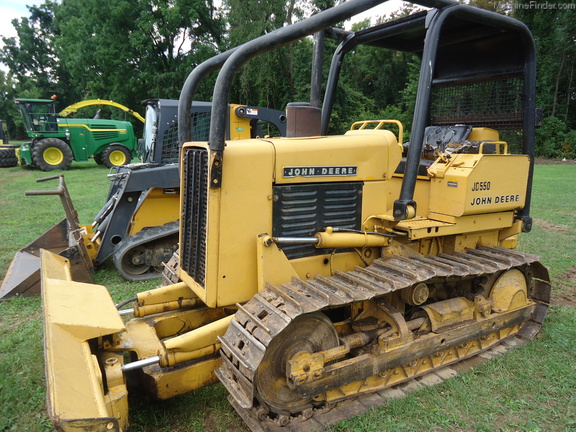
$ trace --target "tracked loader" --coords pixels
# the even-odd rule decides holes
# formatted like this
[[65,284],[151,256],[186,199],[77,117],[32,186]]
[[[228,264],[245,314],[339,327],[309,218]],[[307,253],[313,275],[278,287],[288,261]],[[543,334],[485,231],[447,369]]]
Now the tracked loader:
[[[352,0],[247,43],[203,63],[191,73],[182,90],[179,108],[179,139],[183,144],[181,155],[180,283],[138,294],[131,308],[117,310],[105,287],[73,281],[64,258],[47,252],[41,254],[48,412],[58,430],[128,430],[128,378],[161,400],[220,381],[230,393],[229,400],[252,430],[315,430],[381,403],[384,390],[438,374],[454,363],[464,362],[498,346],[508,347],[535,337],[546,315],[550,292],[548,272],[535,256],[515,250],[519,234],[531,230],[530,201],[532,180],[535,113],[535,49],[529,30],[513,18],[445,0],[416,2],[432,9],[354,33],[330,27],[381,2],[376,0]],[[316,33],[312,75],[318,78],[324,36],[338,39],[321,107],[319,79],[312,80],[311,102],[287,106],[288,137],[225,140],[227,100],[234,74],[247,60]],[[403,145],[402,123],[388,120],[361,120],[342,135],[326,135],[340,71],[359,44],[417,54],[422,63],[409,144]],[[203,77],[221,67],[214,90],[209,142],[191,142],[189,115],[195,89]],[[519,139],[518,143],[502,141],[503,134]]]
[[[40,178],[39,182],[58,180],[58,186],[54,189],[27,191],[26,195],[59,195],[66,217],[18,252],[12,262],[0,288],[0,298],[8,298],[19,295],[34,295],[40,292],[40,249],[48,249],[69,259],[75,281],[92,282],[92,273],[111,257],[119,274],[127,280],[146,280],[160,277],[164,262],[169,261],[178,244],[179,194],[180,184],[178,162],[179,148],[177,138],[177,100],[154,99],[146,101],[145,114],[146,118],[144,136],[139,151],[143,162],[115,168],[109,176],[112,183],[104,206],[94,217],[93,224],[81,225],[62,175]],[[286,121],[284,112],[267,108],[230,104],[226,137],[233,140],[266,135],[270,133],[280,136],[286,135]],[[210,114],[213,105],[208,102],[194,102],[191,113],[191,126],[194,140],[207,140],[209,136]],[[93,100],[71,105],[59,114],[66,116],[86,106],[112,101]]]

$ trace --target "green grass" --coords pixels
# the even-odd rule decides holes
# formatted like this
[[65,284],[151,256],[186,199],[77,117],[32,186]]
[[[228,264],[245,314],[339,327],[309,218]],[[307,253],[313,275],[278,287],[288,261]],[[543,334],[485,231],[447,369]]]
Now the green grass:
[[[34,190],[55,190],[58,186],[58,180],[37,183],[36,179],[42,178],[54,175],[60,171],[46,173],[38,170],[19,167],[1,169],[0,174],[2,181],[0,199],[0,264],[0,275],[4,275],[15,252],[32,241],[66,216],[58,196],[25,196],[25,191]],[[81,223],[87,224],[92,222],[91,219],[104,204],[110,184],[107,175],[109,170],[92,162],[74,162],[69,170],[65,171],[65,179]]]
[[[556,295],[573,295],[576,290],[576,248],[572,247],[576,244],[576,165],[536,165],[533,189],[532,212],[534,223],[532,233],[521,235],[520,249],[540,256],[543,263],[550,267],[550,273]],[[572,272],[571,276],[567,275]]]
[[[553,306],[541,332],[535,341],[504,356],[432,388],[427,388],[333,427],[332,431],[554,431],[576,431],[576,368],[572,365],[576,348],[576,308],[569,306]],[[41,300],[37,297],[0,301],[0,431],[25,431],[36,432],[53,430],[45,410],[45,383],[43,367]],[[575,296],[574,280],[567,280],[565,276],[576,264],[576,195],[573,190],[576,179],[576,166],[540,165],[536,167],[533,202],[534,230],[521,236],[519,249],[539,255],[550,270],[554,282],[553,295]],[[0,277],[5,273],[15,252],[65,216],[58,197],[25,197],[24,190],[56,188],[56,182],[37,184],[34,180],[49,174],[17,167],[0,169]],[[226,392],[220,384],[164,401],[153,401],[143,394],[130,394],[132,431],[243,431],[247,429],[226,400]],[[91,163],[75,163],[65,177],[81,223],[87,224],[104,203],[110,182],[106,178],[108,170]],[[117,301],[154,286],[154,282],[133,284],[125,282],[114,271],[110,263],[95,276],[95,282],[107,286]]]

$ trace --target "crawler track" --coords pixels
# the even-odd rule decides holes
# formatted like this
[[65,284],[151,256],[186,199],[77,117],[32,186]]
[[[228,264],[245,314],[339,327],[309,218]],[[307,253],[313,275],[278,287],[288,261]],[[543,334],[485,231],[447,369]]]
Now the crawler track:
[[[547,312],[550,292],[548,273],[535,256],[503,248],[481,247],[452,255],[396,257],[386,260],[378,259],[368,267],[347,273],[337,272],[332,278],[321,277],[308,281],[297,279],[277,287],[269,285],[239,309],[226,334],[221,339],[222,367],[215,372],[229,392],[232,404],[253,431],[296,430],[315,430],[361,413],[371,407],[384,404],[388,397],[403,394],[404,390],[436,383],[456,372],[519,343],[533,338],[538,332]],[[354,393],[342,391],[342,399],[324,403],[314,398],[298,412],[273,412],[260,398],[256,375],[271,342],[298,317],[308,314],[377,299],[388,294],[422,283],[431,284],[451,283],[468,278],[488,277],[513,268],[520,269],[529,276],[529,296],[534,305],[526,309],[526,316],[510,321],[510,325],[493,332],[481,333],[470,326],[470,336],[466,325],[460,335],[451,335],[459,332],[447,332],[448,338],[454,339],[449,349],[423,350],[424,355],[418,355],[405,363],[393,358],[387,371],[358,381],[358,390]],[[369,379],[377,383],[377,390],[372,386],[368,393],[361,388]],[[298,392],[314,391],[314,384],[305,383]]]
[[133,235],[127,237],[118,244],[114,249],[113,258],[114,264],[121,276],[126,279],[132,281],[139,281],[152,279],[161,277],[163,267],[163,263],[168,261],[178,246],[178,239],[179,225],[177,221],[168,223],[164,225],[145,229]]

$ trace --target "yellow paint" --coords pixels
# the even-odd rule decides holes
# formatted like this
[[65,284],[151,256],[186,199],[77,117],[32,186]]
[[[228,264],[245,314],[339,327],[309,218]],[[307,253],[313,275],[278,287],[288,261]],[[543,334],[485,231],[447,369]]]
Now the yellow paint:
[[65,117],[76,112],[80,109],[85,107],[97,105],[101,105],[112,106],[120,109],[132,115],[143,123],[145,123],[145,119],[138,113],[120,104],[110,100],[95,99],[93,100],[87,100],[76,103],[71,105],[67,107],[58,114],[62,117]]
[[42,295],[44,314],[44,326],[46,373],[48,393],[48,413],[53,421],[58,421],[62,426],[62,430],[76,430],[73,421],[77,419],[91,419],[92,424],[100,424],[115,423],[114,417],[118,418],[121,430],[125,430],[128,424],[127,399],[127,391],[123,380],[113,382],[113,391],[105,393],[103,379],[96,358],[91,352],[88,341],[95,338],[116,333],[124,329],[124,325],[106,288],[102,286],[73,282],[70,275],[69,264],[64,258],[46,251],[41,253],[42,267]]
[[178,192],[173,190],[164,190],[161,188],[152,188],[148,190],[134,213],[132,222],[128,234],[131,235],[141,231],[144,227],[151,227],[160,226],[179,219],[180,209],[180,197]]
[[171,350],[175,352],[191,352],[212,346],[218,343],[217,336],[223,336],[230,324],[232,318],[232,314],[219,320],[206,324],[201,327],[170,339],[166,340],[164,344],[167,350]]
[[529,157],[522,155],[509,155],[460,154],[452,156],[448,164],[439,158],[428,171],[431,178],[429,211],[436,213],[457,217],[465,215],[500,212],[521,209],[524,205],[526,197],[526,188],[529,165]]
[[[281,138],[272,140],[276,153],[275,180],[277,184],[291,184],[315,182],[368,181],[383,180],[391,176],[400,161],[401,151],[392,132],[385,130],[373,130],[363,129],[348,131],[345,135],[339,136],[308,138]],[[284,169],[297,168],[301,173],[313,167],[319,167],[327,175],[316,175],[312,178],[308,175],[295,173],[294,177],[284,176]],[[351,169],[357,168],[356,174],[349,174]]]
[[[147,389],[157,398],[164,399],[196,389],[215,382],[216,378],[213,372],[220,364],[220,359],[216,352],[219,347],[217,338],[226,328],[231,316],[229,311],[218,308],[197,307],[192,309],[161,313],[150,317],[133,319],[126,324],[126,333],[120,335],[119,342],[116,346],[107,348],[117,350],[126,349],[136,351],[139,359],[160,355],[164,366],[178,364],[178,368],[166,368],[155,365],[143,368]],[[179,293],[185,295],[185,290],[181,284],[175,284],[158,296],[150,295],[148,300],[160,301],[171,298]]]
[[61,150],[55,147],[49,147],[44,151],[42,155],[45,162],[51,165],[57,165],[61,163],[64,159],[64,156]]
[[250,139],[251,135],[250,118],[242,117],[238,117],[236,114],[236,109],[242,105],[230,104],[229,117],[229,123],[230,139],[234,140],[239,139]]
[[398,135],[397,142],[402,148],[403,142],[403,136],[404,128],[401,122],[397,120],[371,120],[367,121],[361,121],[353,123],[350,130],[381,130],[385,124],[391,124],[395,125],[398,129]]
[[497,312],[503,312],[524,306],[528,300],[528,291],[526,278],[520,270],[516,269],[505,271],[495,282],[491,290],[490,296],[493,300],[493,310]]
[[[215,382],[214,370],[220,364],[218,336],[224,334],[230,322],[234,304],[248,301],[268,283],[279,285],[296,276],[306,280],[366,266],[380,256],[460,252],[478,245],[512,245],[523,223],[514,219],[514,211],[524,205],[524,198],[503,203],[469,204],[485,191],[497,196],[524,195],[527,175],[527,156],[506,155],[505,146],[500,146],[500,155],[454,155],[448,160],[440,157],[431,169],[432,176],[417,181],[415,196],[418,205],[413,219],[399,222],[392,217],[392,204],[399,194],[402,176],[392,176],[402,156],[397,138],[390,131],[359,129],[335,137],[258,139],[234,139],[227,142],[222,162],[223,174],[221,187],[208,189],[206,277],[203,287],[182,271],[182,283],[138,294],[137,317],[124,325],[103,287],[72,282],[63,258],[43,254],[43,287],[45,301],[47,346],[59,348],[46,351],[47,375],[51,403],[50,416],[62,416],[71,404],[70,415],[79,418],[119,417],[123,429],[127,424],[126,392],[122,376],[114,359],[116,352],[135,351],[139,359],[159,355],[163,366],[179,366],[164,369],[157,365],[143,368],[144,382],[155,396],[164,399]],[[399,233],[388,247],[388,238],[362,234],[323,233],[317,235],[329,248],[354,247],[352,252],[326,254],[290,260],[275,244],[267,242],[272,232],[273,185],[325,182],[362,181],[362,223],[365,230]],[[410,378],[423,371],[447,365],[471,353],[479,352],[519,329],[512,327],[471,342],[464,348],[458,346],[430,355],[389,371],[381,371],[368,379],[352,383],[319,396],[319,400],[336,400],[345,396],[386,387]],[[488,300],[457,300],[427,309],[439,328],[461,323],[462,319],[481,320],[492,302],[494,310],[513,310],[529,306],[521,275],[508,272],[495,285]],[[163,223],[156,218],[179,217],[175,196],[154,188],[137,212],[132,230]],[[113,335],[100,341],[110,363],[106,368],[108,393],[104,394],[104,386],[96,359],[89,350],[87,340],[106,335]],[[356,168],[310,175],[283,176],[285,167]],[[294,374],[305,377],[304,366],[313,360],[320,371],[329,357],[323,354],[311,360],[307,354],[294,359]],[[389,351],[407,348],[408,340],[389,336],[374,348]],[[472,132],[476,138],[499,139],[495,131],[477,128]],[[430,342],[440,346],[442,335],[429,334]],[[79,395],[67,388],[71,382],[78,382]],[[187,143],[185,147],[207,148],[207,143]],[[69,367],[69,359],[82,358],[79,366]],[[505,317],[496,317],[495,322],[505,321]]]
[[[205,289],[181,271],[181,279],[190,285],[203,302],[211,307],[246,302],[257,292],[262,283],[257,264],[254,260],[257,255],[257,237],[261,234],[271,234],[272,227],[273,184],[338,181],[373,181],[380,182],[389,177],[399,162],[401,153],[395,137],[390,131],[350,131],[343,136],[306,139],[296,138],[292,139],[280,138],[265,140],[236,140],[228,142],[224,153],[222,187],[209,189],[206,272]],[[306,177],[282,178],[283,168],[288,166],[333,167],[350,165],[357,167],[357,174],[352,176],[323,175],[311,178]],[[296,272],[313,275],[317,270],[314,265]],[[386,200],[384,196],[376,206],[386,211]],[[385,195],[385,189],[381,185],[372,189]],[[184,146],[206,147],[206,144],[192,143]],[[285,277],[293,273],[287,271],[282,273]]]
[[273,243],[267,247],[263,242],[270,237],[264,236],[259,236],[257,240],[257,260],[258,292],[265,288],[267,283],[277,285],[299,275],[296,271],[284,253]]
[[500,137],[498,131],[490,128],[480,127],[474,127],[470,133],[468,137],[468,141],[499,141]]

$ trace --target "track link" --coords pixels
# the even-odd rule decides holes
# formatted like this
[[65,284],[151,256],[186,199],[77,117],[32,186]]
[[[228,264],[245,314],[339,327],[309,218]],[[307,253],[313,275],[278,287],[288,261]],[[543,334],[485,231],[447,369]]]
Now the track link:
[[[357,268],[350,273],[338,272],[332,277],[317,276],[314,280],[304,281],[297,278],[280,286],[268,285],[248,302],[239,308],[226,334],[221,338],[222,367],[215,372],[229,392],[231,403],[253,431],[274,430],[282,426],[286,430],[315,430],[361,413],[370,407],[383,404],[390,395],[399,395],[403,389],[439,382],[439,378],[466,366],[451,366],[457,363],[471,365],[488,356],[484,353],[497,353],[502,351],[500,344],[505,347],[516,346],[519,338],[526,341],[531,339],[538,333],[547,311],[550,293],[550,287],[547,269],[538,260],[536,256],[509,249],[479,246],[464,253],[457,253],[453,255],[396,257],[387,260],[379,259],[366,268]],[[340,402],[317,403],[299,413],[270,413],[266,405],[254,406],[258,396],[255,380],[257,371],[272,340],[299,316],[378,298],[390,293],[419,284],[449,283],[467,278],[487,277],[514,268],[523,268],[531,277],[529,290],[530,300],[535,303],[531,317],[502,331],[469,340],[445,352],[439,360],[437,354],[417,359],[394,369],[395,378],[384,378],[382,389],[365,394],[360,391],[352,397],[345,394]]]

